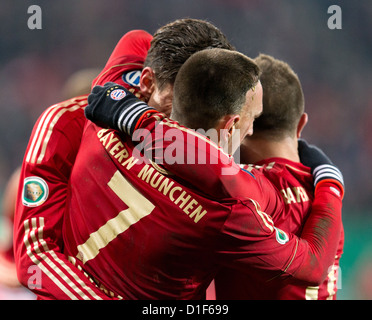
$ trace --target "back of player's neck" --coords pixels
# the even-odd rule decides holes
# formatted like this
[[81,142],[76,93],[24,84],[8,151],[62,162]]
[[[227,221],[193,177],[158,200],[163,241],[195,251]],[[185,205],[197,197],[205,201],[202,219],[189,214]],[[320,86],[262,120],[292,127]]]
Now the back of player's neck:
[[281,158],[296,162],[300,161],[299,159],[297,145],[297,140],[290,137],[275,141],[271,140],[263,139],[254,139],[250,140],[249,147],[243,148],[242,147],[241,160],[242,163],[255,163],[266,159],[273,158]]

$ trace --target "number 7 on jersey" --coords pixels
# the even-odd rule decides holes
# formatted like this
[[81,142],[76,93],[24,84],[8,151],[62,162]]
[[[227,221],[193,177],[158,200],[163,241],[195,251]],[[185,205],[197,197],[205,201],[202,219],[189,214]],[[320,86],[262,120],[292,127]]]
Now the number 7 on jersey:
[[117,170],[107,185],[111,188],[112,191],[129,207],[122,211],[115,217],[109,220],[95,232],[91,233],[87,241],[77,247],[79,254],[79,258],[85,263],[98,255],[101,249],[105,247],[120,234],[124,232],[132,225],[151,213],[155,207],[154,205],[129,183]]

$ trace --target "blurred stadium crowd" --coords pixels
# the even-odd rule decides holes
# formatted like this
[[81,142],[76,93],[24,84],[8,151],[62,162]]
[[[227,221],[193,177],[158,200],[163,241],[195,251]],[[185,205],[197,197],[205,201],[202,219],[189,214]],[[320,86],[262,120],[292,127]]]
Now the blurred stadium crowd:
[[[170,0],[148,1],[144,0],[98,1],[81,0],[51,1],[34,1],[42,10],[42,30],[29,30],[27,26],[27,9],[30,4],[26,1],[3,0],[0,5],[0,194],[4,192],[6,184],[12,173],[21,162],[34,123],[42,111],[50,105],[67,98],[66,80],[77,71],[89,68],[102,68],[113,47],[123,34],[132,29],[144,29],[152,34],[160,26],[176,18],[187,17],[206,19],[220,28],[240,51],[253,58],[262,52],[288,62],[298,74],[303,85],[309,122],[304,132],[304,138],[321,147],[341,169],[344,175],[346,186],[345,208],[360,219],[368,218],[372,204],[372,43],[372,6],[369,0],[341,1],[307,0],[303,1],[243,0]],[[342,30],[329,30],[327,26],[327,8],[333,4],[339,5],[342,10]]]

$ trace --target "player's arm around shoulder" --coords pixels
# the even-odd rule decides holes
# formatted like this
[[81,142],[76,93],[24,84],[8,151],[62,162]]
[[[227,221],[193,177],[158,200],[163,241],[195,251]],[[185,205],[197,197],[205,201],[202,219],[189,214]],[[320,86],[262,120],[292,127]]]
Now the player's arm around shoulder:
[[251,274],[254,272],[261,275],[265,281],[277,276],[289,276],[286,272],[296,254],[296,250],[298,245],[298,238],[291,234],[276,227],[270,215],[263,211],[259,202],[254,199],[241,199],[231,207],[231,211],[226,220],[221,230],[221,235],[219,245],[219,256],[225,265],[238,270],[244,273]]
[[[326,277],[328,269],[333,263],[339,239],[341,200],[331,192],[327,197],[318,197],[314,202],[313,208],[300,237],[276,227],[270,216],[262,210],[260,204],[256,201],[251,199],[236,204],[227,218],[221,232],[220,250],[226,264],[243,272],[250,272],[252,268],[261,272],[267,276],[266,280],[273,276],[290,276],[312,286],[320,285]],[[327,206],[330,202],[330,197],[333,197],[333,206]],[[319,190],[318,193],[324,193],[324,190]],[[321,188],[327,188],[324,184]]]

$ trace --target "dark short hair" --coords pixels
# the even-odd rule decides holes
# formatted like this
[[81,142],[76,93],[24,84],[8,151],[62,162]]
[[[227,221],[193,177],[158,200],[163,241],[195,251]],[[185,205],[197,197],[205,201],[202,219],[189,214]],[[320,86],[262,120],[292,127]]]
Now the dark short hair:
[[254,121],[254,131],[253,136],[264,135],[269,138],[274,139],[280,139],[286,136],[295,134],[299,119],[304,111],[304,96],[300,81],[297,75],[287,63],[264,54],[261,54],[254,59],[261,71],[260,79],[263,89],[263,113]]
[[225,115],[234,114],[239,114],[246,101],[246,93],[256,85],[259,79],[259,69],[252,59],[236,51],[232,51],[223,49],[207,49],[198,52],[191,56],[181,68],[176,78],[174,86],[174,91],[172,116],[183,125],[195,129],[202,129],[207,130],[216,126],[218,120]]
[[188,19],[178,19],[158,29],[155,33],[146,59],[144,65],[150,67],[154,70],[157,83],[160,88],[167,84],[173,84],[180,68],[187,59],[194,53],[201,50],[209,48],[222,48],[230,50],[235,50],[234,46],[230,44],[225,35],[214,25],[204,20],[194,19],[186,18]]

